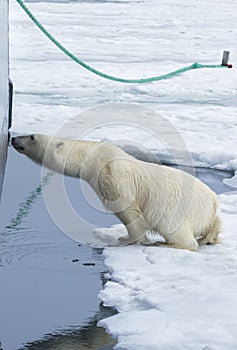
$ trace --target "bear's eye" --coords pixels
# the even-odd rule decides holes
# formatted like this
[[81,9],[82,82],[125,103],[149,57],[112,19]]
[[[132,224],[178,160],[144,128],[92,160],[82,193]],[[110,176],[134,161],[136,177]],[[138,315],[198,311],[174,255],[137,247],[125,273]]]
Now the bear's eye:
[[31,140],[35,140],[35,136],[33,135],[31,135]]
[[62,142],[58,142],[56,145],[57,148],[61,147],[64,143]]

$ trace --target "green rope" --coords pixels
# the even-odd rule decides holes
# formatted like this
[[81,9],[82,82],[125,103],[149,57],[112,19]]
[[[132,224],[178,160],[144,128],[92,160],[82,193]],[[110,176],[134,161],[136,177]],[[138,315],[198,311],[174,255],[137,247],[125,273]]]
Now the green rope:
[[81,60],[74,55],[55,39],[37,19],[23,2],[22,0],[16,0],[22,8],[32,20],[45,35],[50,40],[63,52],[70,58],[77,63],[86,69],[95,74],[104,78],[114,81],[126,83],[145,83],[167,79],[182,73],[193,69],[208,68],[228,68],[228,66],[220,65],[206,65],[195,63],[191,65],[163,75],[148,78],[136,79],[125,79],[112,76],[102,72],[92,67]]

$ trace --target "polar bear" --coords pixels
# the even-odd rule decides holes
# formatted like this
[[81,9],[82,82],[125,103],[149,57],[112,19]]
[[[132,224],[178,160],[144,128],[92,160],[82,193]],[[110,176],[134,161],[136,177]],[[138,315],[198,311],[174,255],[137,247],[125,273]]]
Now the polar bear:
[[151,244],[146,235],[147,232],[157,232],[162,235],[168,245],[176,248],[187,249],[193,251],[197,250],[199,245],[217,243],[220,230],[220,221],[217,215],[217,196],[208,186],[189,174],[180,170],[157,164],[140,161],[129,155],[117,146],[105,142],[87,141],[58,138],[40,134],[21,136],[12,138],[12,144],[17,151],[24,154],[37,163],[45,166],[53,171],[77,178],[81,178],[90,184],[101,200],[106,208],[114,212],[127,229],[128,236],[120,239],[120,244]]

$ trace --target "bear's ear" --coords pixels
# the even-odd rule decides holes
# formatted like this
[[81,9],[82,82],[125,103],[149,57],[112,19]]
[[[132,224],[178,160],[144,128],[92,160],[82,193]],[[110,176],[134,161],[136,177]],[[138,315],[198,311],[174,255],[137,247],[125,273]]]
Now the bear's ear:
[[63,147],[64,143],[65,142],[61,142],[61,141],[57,143],[56,142],[56,146],[57,150],[59,150]]

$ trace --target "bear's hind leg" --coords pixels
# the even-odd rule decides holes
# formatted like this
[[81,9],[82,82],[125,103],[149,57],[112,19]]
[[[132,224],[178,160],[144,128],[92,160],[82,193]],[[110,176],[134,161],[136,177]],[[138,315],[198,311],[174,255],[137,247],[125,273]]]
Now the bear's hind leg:
[[219,242],[219,238],[218,236],[221,231],[221,223],[219,217],[216,217],[213,222],[208,229],[204,235],[200,238],[198,240],[199,245],[210,244],[215,244]]
[[169,246],[174,248],[190,250],[191,251],[197,251],[199,245],[192,232],[192,230],[188,229],[183,226],[184,227],[181,227],[175,231],[169,234],[165,235],[164,236],[168,245]]

